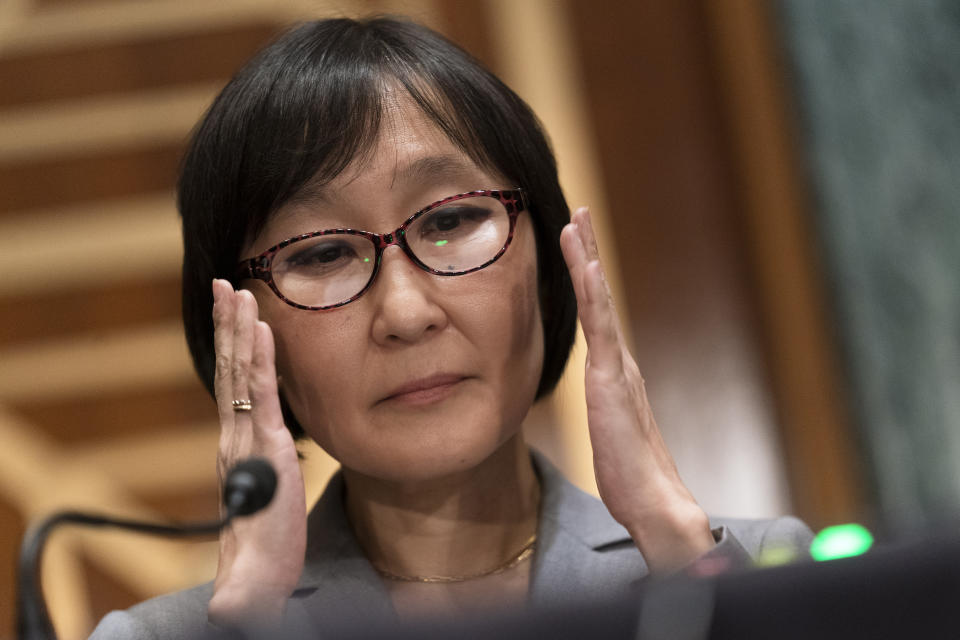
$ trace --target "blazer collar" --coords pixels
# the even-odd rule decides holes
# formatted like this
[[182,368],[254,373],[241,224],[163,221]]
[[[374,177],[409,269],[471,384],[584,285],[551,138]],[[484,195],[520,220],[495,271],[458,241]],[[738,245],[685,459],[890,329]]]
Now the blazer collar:
[[[575,487],[539,452],[531,451],[533,463],[541,482],[541,506],[538,529],[538,538],[531,578],[531,600],[535,603],[547,603],[567,594],[567,587],[594,583],[610,571],[599,552],[606,548],[633,543],[627,531],[613,519],[601,501]],[[339,471],[332,478],[308,517],[308,542],[304,570],[290,607],[320,623],[334,619],[390,619],[395,615],[383,581],[363,554],[346,515],[344,504],[345,486]]]
[[[542,498],[538,538],[561,530],[591,549],[598,549],[608,545],[629,541],[630,537],[625,528],[614,520],[605,506],[599,499],[584,492],[569,482],[551,462],[537,450],[531,450],[534,466],[541,480]],[[538,549],[542,547],[538,542]]]
[[349,523],[344,506],[345,483],[339,470],[331,479],[320,498],[308,516],[308,539],[304,569],[288,609],[289,613],[315,625],[328,629],[331,621],[366,621],[389,620],[395,616],[387,591],[381,578],[364,555]]
[[[647,573],[646,565],[625,528],[615,521],[600,500],[585,493],[566,480],[546,458],[534,450],[533,461],[541,480],[542,498],[537,545],[531,577],[530,602],[535,607],[558,606],[570,601],[582,601],[587,598],[602,598],[609,593],[613,593]],[[632,553],[605,553],[626,549]]]

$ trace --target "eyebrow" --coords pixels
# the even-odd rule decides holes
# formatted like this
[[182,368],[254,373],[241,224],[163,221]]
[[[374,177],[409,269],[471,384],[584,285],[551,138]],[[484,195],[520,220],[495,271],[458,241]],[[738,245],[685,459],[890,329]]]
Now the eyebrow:
[[[428,182],[437,180],[454,179],[464,177],[478,169],[475,165],[459,156],[451,154],[421,156],[414,161],[399,167],[395,172],[391,182]],[[327,195],[329,188],[328,184],[310,180],[288,200],[289,204],[310,204],[319,202],[330,203]]]
[[[480,170],[477,166],[463,157],[455,154],[437,154],[418,157],[411,162],[397,167],[392,178],[391,186],[398,181],[409,183],[414,182],[422,184],[437,181],[453,181],[467,177]],[[282,217],[302,206],[330,205],[331,201],[328,196],[329,190],[328,184],[310,180],[285,203],[276,213]],[[469,188],[485,188],[491,185],[476,185]]]
[[444,154],[445,155],[425,156],[421,157],[406,165],[399,168],[395,173],[394,180],[398,179],[408,182],[425,182],[437,180],[461,178],[470,173],[477,171],[477,166],[456,155]]

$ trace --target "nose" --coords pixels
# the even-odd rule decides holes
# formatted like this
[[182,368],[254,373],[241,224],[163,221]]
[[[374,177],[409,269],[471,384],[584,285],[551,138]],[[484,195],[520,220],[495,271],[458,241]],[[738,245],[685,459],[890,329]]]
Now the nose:
[[383,345],[394,345],[414,343],[442,330],[448,323],[447,315],[437,295],[435,276],[421,269],[408,258],[400,247],[392,246],[384,251],[379,272],[371,290],[367,294],[374,298],[376,307],[372,330],[374,340]]

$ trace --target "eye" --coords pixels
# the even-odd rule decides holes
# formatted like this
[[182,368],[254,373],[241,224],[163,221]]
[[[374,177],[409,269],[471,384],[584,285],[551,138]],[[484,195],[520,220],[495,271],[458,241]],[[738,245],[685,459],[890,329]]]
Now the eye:
[[354,250],[350,245],[342,244],[325,243],[316,245],[312,247],[308,247],[288,257],[286,261],[293,266],[302,266],[330,264],[339,260],[348,259],[357,255]]
[[417,229],[421,237],[436,236],[440,238],[452,237],[456,238],[474,231],[492,216],[492,212],[488,208],[472,205],[451,205],[430,212],[423,216]]
[[437,231],[445,232],[453,230],[461,224],[461,216],[456,212],[445,211],[435,216],[432,220],[432,222]]
[[342,273],[346,270],[351,270],[371,261],[373,250],[372,246],[366,247],[367,241],[351,236],[341,236],[339,237],[323,237],[292,244],[288,246],[275,262],[274,272],[290,275],[299,275],[305,277],[323,277]]

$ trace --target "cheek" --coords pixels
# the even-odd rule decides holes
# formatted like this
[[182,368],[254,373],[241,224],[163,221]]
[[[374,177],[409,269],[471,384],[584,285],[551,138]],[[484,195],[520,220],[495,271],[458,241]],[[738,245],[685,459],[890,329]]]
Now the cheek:
[[522,278],[511,290],[511,302],[512,316],[509,352],[512,356],[526,354],[523,359],[528,367],[536,369],[535,373],[538,381],[543,359],[543,331],[538,294],[537,270],[535,261],[526,267]]
[[258,302],[260,319],[270,326],[274,339],[277,374],[288,384],[293,378],[292,363],[289,354],[297,352],[293,347],[296,341],[296,336],[299,332],[297,325],[296,309],[290,307],[279,300],[269,292],[262,292],[266,287],[256,283],[254,288],[250,288]]
[[510,415],[509,420],[515,420],[517,412],[524,413],[533,401],[539,384],[544,356],[543,324],[540,311],[538,277],[535,246],[532,230],[528,228],[521,244],[510,249],[520,249],[496,277],[501,284],[486,308],[478,311],[484,320],[496,324],[497,328],[489,353],[500,353],[502,359],[500,363],[503,397],[507,400],[505,408]]
[[280,391],[302,426],[310,432],[309,426],[329,424],[332,407],[323,402],[323,398],[341,398],[351,389],[350,381],[356,380],[363,366],[363,355],[350,348],[363,342],[359,339],[360,323],[346,310],[332,314],[314,313],[296,309],[278,300],[268,291],[269,298],[255,294],[260,305],[260,316],[272,329],[276,350],[276,366],[280,382]]

